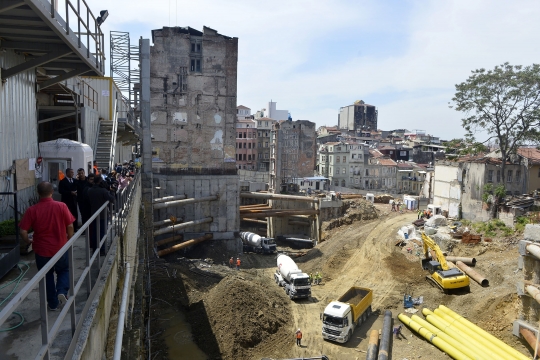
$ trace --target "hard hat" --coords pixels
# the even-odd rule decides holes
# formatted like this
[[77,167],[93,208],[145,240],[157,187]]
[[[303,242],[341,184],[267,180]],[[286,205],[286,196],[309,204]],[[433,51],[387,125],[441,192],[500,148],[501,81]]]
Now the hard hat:
[[299,327],[297,331],[298,331],[299,333],[300,329]]

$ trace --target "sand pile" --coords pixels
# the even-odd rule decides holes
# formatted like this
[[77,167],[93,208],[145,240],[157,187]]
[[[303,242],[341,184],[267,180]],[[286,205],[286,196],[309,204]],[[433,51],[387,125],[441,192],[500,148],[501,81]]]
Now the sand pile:
[[251,276],[243,273],[239,276],[233,276],[225,278],[209,292],[204,304],[208,319],[219,348],[221,359],[251,359],[257,356],[269,356],[275,351],[281,351],[283,347],[292,345],[291,336],[294,326],[290,309],[290,301],[281,287],[277,286],[271,279],[259,279],[243,279]]

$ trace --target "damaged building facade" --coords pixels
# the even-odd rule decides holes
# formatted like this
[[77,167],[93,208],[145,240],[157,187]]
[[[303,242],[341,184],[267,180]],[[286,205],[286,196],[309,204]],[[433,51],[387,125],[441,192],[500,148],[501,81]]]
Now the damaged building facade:
[[151,126],[153,153],[152,166],[158,197],[184,195],[189,199],[218,197],[212,200],[175,207],[163,208],[154,212],[155,220],[165,220],[173,216],[186,222],[202,220],[206,221],[185,230],[183,234],[185,241],[212,231],[214,239],[232,239],[234,231],[239,229],[238,207],[239,203],[239,192],[236,164],[237,79],[238,39],[222,35],[210,28],[204,26],[202,32],[190,27],[166,27],[152,31],[153,44],[150,55],[151,111]]
[[362,136],[362,132],[377,131],[378,111],[375,106],[367,104],[361,100],[357,100],[353,105],[342,107],[340,109],[338,117],[338,130],[351,132],[356,136]]
[[295,121],[280,121],[275,123],[271,132],[270,165],[270,191],[278,193],[287,189],[287,184],[296,183],[296,179],[313,176],[315,171],[317,154],[316,151],[316,124],[310,121],[304,120],[299,120]]

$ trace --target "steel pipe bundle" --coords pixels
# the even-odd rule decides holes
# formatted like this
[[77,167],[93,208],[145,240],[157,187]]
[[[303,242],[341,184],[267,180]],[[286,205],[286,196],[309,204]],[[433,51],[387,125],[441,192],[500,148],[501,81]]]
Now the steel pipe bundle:
[[204,241],[209,240],[213,238],[213,234],[208,234],[201,237],[189,240],[184,242],[180,244],[175,245],[171,247],[157,252],[158,256],[161,256],[166,255],[170,253],[175,252],[187,247],[192,246]]
[[540,303],[540,290],[534,286],[528,285],[525,288],[526,290],[529,294],[531,296],[539,303]]
[[528,357],[522,354],[518,351],[484,330],[468,320],[464,318],[444,305],[440,305],[439,309],[446,313],[451,317],[462,324],[472,329],[476,332],[480,334],[485,338],[489,340],[488,341],[512,356],[522,359],[528,359]]
[[172,220],[168,219],[165,219],[165,220],[154,222],[153,225],[155,227],[159,227],[165,225],[172,224]]
[[450,345],[458,349],[466,355],[472,359],[479,360],[490,360],[489,358],[484,356],[477,348],[469,344],[464,344],[460,342],[436,327],[429,323],[415,314],[410,318],[417,323],[445,341]]
[[367,360],[377,360],[377,352],[378,348],[379,334],[378,330],[372,330],[370,334],[367,352],[366,359]]
[[484,277],[480,274],[466,265],[462,262],[461,261],[457,261],[456,266],[465,273],[471,278],[484,287],[489,286],[489,280]]
[[179,206],[196,203],[207,201],[211,201],[219,199],[218,198],[218,196],[206,196],[208,197],[195,198],[191,198],[182,200],[166,201],[168,202],[158,203],[154,205],[154,210],[160,209],[177,206]]
[[451,345],[440,337],[430,331],[402,313],[398,315],[399,320],[438,348],[446,353],[456,360],[471,360],[475,359],[466,355],[455,347]]
[[383,323],[382,334],[380,344],[378,356],[378,360],[388,360],[389,356],[390,348],[390,342],[392,334],[392,312],[386,309]]
[[265,225],[267,225],[267,221],[266,220],[262,220],[249,218],[241,218],[241,221],[245,221],[257,223]]
[[[425,307],[422,311],[427,321],[441,331],[460,343],[465,347],[477,355],[474,359],[485,359],[494,360],[498,359],[509,360],[524,360],[529,358],[527,357],[495,337],[474,324],[467,320],[444,305],[440,305],[439,308],[434,310],[433,312]],[[465,352],[464,348],[460,348],[461,351]]]

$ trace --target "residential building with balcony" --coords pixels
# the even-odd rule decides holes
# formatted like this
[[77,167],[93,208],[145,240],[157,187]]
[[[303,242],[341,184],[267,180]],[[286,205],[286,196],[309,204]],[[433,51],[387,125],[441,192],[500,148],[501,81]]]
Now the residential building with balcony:
[[425,167],[422,167],[410,162],[400,162],[396,164],[398,169],[397,176],[397,189],[398,193],[413,195],[419,195],[421,192],[426,179],[426,171]]
[[319,174],[329,179],[330,187],[334,186],[347,187],[349,184],[349,144],[342,142],[331,142],[320,146],[319,155]]
[[238,120],[236,124],[236,163],[238,169],[251,170],[257,170],[257,121],[248,119]]
[[370,150],[369,158],[363,171],[362,178],[363,184],[362,188],[366,190],[371,190],[382,191],[391,193],[395,192],[396,186],[396,180],[397,164],[394,160],[384,157],[381,153],[374,150]]

